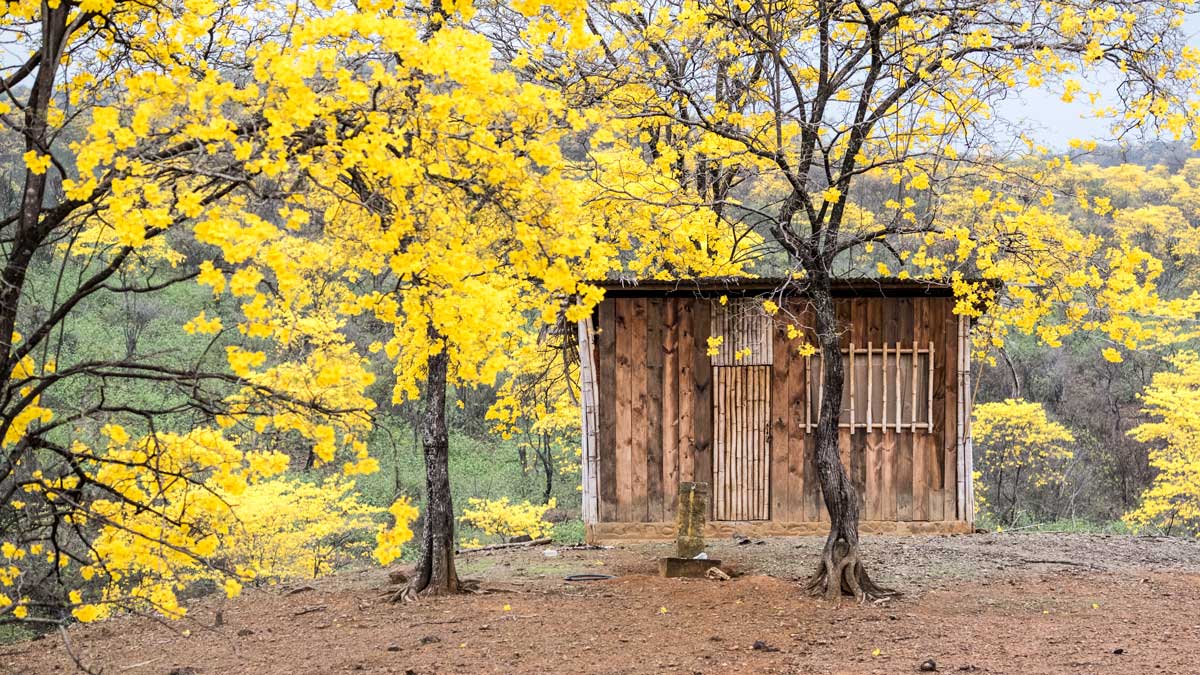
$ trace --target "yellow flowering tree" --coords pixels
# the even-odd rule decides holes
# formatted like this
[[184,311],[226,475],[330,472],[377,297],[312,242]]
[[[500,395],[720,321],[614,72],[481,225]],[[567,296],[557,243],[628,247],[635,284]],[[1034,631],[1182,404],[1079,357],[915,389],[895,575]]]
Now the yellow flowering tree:
[[993,518],[1002,524],[1012,524],[1020,514],[1022,501],[1030,492],[1059,484],[1064,478],[1064,462],[1074,457],[1070,446],[1075,440],[1074,435],[1063,425],[1050,419],[1041,404],[1017,399],[1008,399],[1001,402],[979,404],[973,409],[972,436],[979,455],[981,471],[976,479],[981,504],[986,504]]
[[[0,269],[0,516],[0,544],[5,552],[0,619],[55,616],[55,606],[73,607],[77,619],[93,620],[115,606],[156,607],[173,616],[187,577],[172,570],[206,569],[229,580],[231,589],[255,574],[251,565],[230,564],[220,553],[239,535],[239,500],[260,490],[288,490],[289,483],[272,483],[289,465],[288,446],[305,447],[314,465],[340,463],[348,475],[374,470],[363,441],[374,403],[362,393],[374,378],[344,333],[335,278],[315,261],[336,263],[337,249],[278,233],[302,231],[310,214],[288,204],[295,180],[333,138],[349,137],[360,128],[337,117],[368,91],[369,72],[320,70],[344,60],[337,29],[346,10],[324,2],[272,7],[189,0],[178,4],[110,2],[10,2],[0,20],[5,53],[22,57],[0,67],[6,95],[0,106],[0,139],[23,149],[23,170],[6,175],[16,196],[0,213],[5,243]],[[134,339],[123,349],[70,350],[68,334],[87,308],[132,297],[180,298],[196,281],[213,294],[213,305],[178,327],[170,350],[141,354]],[[386,537],[392,554],[405,537],[395,526]],[[401,40],[412,32],[392,25]]]
[[[837,427],[843,368],[830,286],[850,256],[878,251],[871,272],[953,285],[960,298],[959,312],[979,317],[983,348],[1015,327],[1056,346],[1069,331],[1092,330],[1111,339],[1107,359],[1152,340],[1159,325],[1195,310],[1194,304],[1164,302],[1156,292],[1157,261],[1134,243],[1102,241],[1072,229],[1069,218],[1050,212],[1040,184],[1059,165],[1030,140],[1031,159],[1015,162],[996,151],[997,102],[1014,87],[1042,87],[1065,98],[1120,91],[1120,104],[1097,111],[1122,131],[1157,128],[1177,138],[1194,131],[1200,52],[1188,45],[1182,25],[1191,2],[985,2],[981,0],[941,0],[918,4],[895,2],[669,2],[648,6],[626,0],[594,0],[588,12],[599,42],[572,81],[581,92],[604,91],[609,104],[627,113],[608,134],[613,143],[642,148],[671,177],[732,225],[764,234],[769,251],[757,253],[810,299],[827,388],[815,431],[816,462],[832,528],[809,588],[832,599],[845,592],[864,600],[889,594],[868,576],[859,556],[857,497],[839,458]],[[562,68],[558,52],[530,43],[516,62],[556,75]]]
[[1146,412],[1155,419],[1140,425],[1129,432],[1136,440],[1155,444],[1150,453],[1150,464],[1158,472],[1152,484],[1142,495],[1139,507],[1124,516],[1124,520],[1135,529],[1154,528],[1169,534],[1175,529],[1200,536],[1200,355],[1193,351],[1183,351],[1170,360],[1172,369],[1155,374],[1142,397]]
[[506,496],[496,500],[472,498],[468,500],[468,508],[463,510],[462,521],[482,530],[485,534],[499,536],[508,541],[515,537],[524,536],[534,539],[548,536],[553,530],[553,525],[544,520],[546,512],[557,505],[552,497],[544,504],[536,505],[525,502],[514,505]]
[[[596,181],[619,181],[633,192],[662,188],[662,180],[639,154],[618,155],[586,136],[606,122],[606,109],[572,106],[561,91],[524,80],[494,61],[494,43],[476,25],[471,5],[429,5],[437,11],[390,12],[385,19],[363,11],[323,22],[311,34],[340,41],[338,51],[319,44],[299,47],[327,76],[331,94],[317,107],[342,134],[326,133],[311,162],[296,162],[287,182],[295,186],[287,200],[292,213],[308,214],[296,229],[276,228],[261,244],[281,251],[276,277],[300,279],[294,301],[287,292],[263,299],[254,311],[285,314],[311,304],[306,296],[315,283],[334,304],[311,300],[312,306],[334,307],[334,322],[348,322],[382,338],[364,347],[384,354],[392,364],[394,402],[422,398],[421,433],[427,475],[421,557],[411,583],[396,595],[398,600],[459,590],[453,557],[455,513],[450,492],[445,402],[447,386],[494,385],[501,374],[514,368],[519,349],[544,327],[586,316],[602,295],[600,289],[585,282],[619,270],[699,269],[712,274],[737,270],[730,258],[731,239],[709,214],[683,202],[632,205],[597,192]],[[536,23],[552,13],[568,23],[582,16],[581,5],[546,9],[521,3],[514,9]],[[348,56],[355,56],[357,72],[369,71],[372,87],[363,91],[349,74],[335,78]],[[563,152],[569,143],[582,143],[588,161],[574,160]],[[237,253],[238,239],[219,242],[227,258]],[[301,97],[310,85],[305,83],[285,99]],[[312,249],[313,255],[282,254]]]

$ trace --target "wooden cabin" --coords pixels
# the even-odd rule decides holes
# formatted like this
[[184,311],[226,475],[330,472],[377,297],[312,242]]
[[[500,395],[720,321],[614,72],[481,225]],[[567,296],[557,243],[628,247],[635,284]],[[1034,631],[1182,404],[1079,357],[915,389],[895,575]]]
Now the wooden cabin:
[[[781,281],[766,279],[607,283],[606,296],[590,319],[579,323],[583,393],[583,509],[588,541],[673,539],[676,497],[681,480],[710,484],[707,535],[779,536],[826,533],[828,519],[817,478],[812,441],[820,402],[821,357],[801,347],[816,344],[806,296],[780,294]],[[846,375],[840,419],[842,460],[859,493],[863,533],[968,533],[973,527],[972,461],[969,431],[970,399],[969,321],[953,313],[955,299],[948,288],[895,280],[840,281],[835,289]],[[780,307],[772,316],[763,305],[769,299]]]

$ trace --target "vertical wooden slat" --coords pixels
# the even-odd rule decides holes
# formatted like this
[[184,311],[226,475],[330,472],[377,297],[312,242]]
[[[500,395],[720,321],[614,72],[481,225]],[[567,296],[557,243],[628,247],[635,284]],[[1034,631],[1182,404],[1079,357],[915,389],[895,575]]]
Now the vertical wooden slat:
[[769,441],[770,468],[769,487],[770,495],[769,518],[778,521],[792,520],[789,504],[788,471],[790,435],[803,432],[799,427],[799,419],[789,417],[790,398],[788,389],[791,376],[792,360],[789,356],[790,344],[787,335],[786,321],[774,321],[773,340],[773,354],[771,374],[771,423]]
[[695,300],[688,298],[678,298],[677,303],[677,321],[679,335],[677,344],[678,356],[678,379],[679,455],[678,460],[680,481],[692,482],[696,480],[694,471],[695,459],[694,405],[695,393],[693,375],[693,354],[695,347],[693,340],[693,315],[692,308]]
[[936,352],[933,341],[940,333],[941,321],[937,311],[940,300],[935,298],[926,298],[921,316],[925,333],[922,348],[926,353],[924,378],[925,388],[920,394],[925,397],[924,406],[924,423],[918,433],[924,449],[927,493],[927,519],[931,521],[941,521],[943,515],[942,510],[944,499],[942,492],[942,457],[938,450],[941,444],[940,435],[935,435],[933,428],[935,411],[934,402]]
[[[788,350],[789,368],[788,372],[789,424],[787,445],[788,487],[788,502],[786,508],[786,519],[796,521],[816,521],[815,498],[811,491],[811,473],[807,472],[809,457],[808,448],[811,430],[811,412],[809,402],[809,366],[811,359],[800,355],[794,342]],[[808,313],[804,304],[796,303],[792,308],[802,332],[801,341],[807,342],[809,335],[805,328],[808,322]],[[799,428],[798,421],[805,418],[804,429]]]
[[645,402],[646,406],[646,491],[647,509],[646,522],[662,522],[664,518],[663,495],[663,395],[664,389],[663,368],[664,320],[665,298],[648,298],[647,302],[646,325],[646,371],[647,381]]
[[646,522],[648,518],[647,473],[647,463],[649,432],[649,410],[647,352],[647,298],[633,298],[632,303],[632,314],[630,331],[631,364],[631,398],[633,402],[632,427],[631,475],[632,495],[630,510],[630,520],[634,522]]
[[953,300],[947,299],[942,301],[942,326],[941,343],[943,347],[942,375],[938,380],[945,384],[940,407],[942,424],[938,436],[941,440],[943,467],[943,508],[944,520],[960,520],[957,511],[957,459],[958,455],[957,440],[957,417],[955,411],[958,398],[957,369],[958,343],[957,317],[953,311]]
[[963,402],[963,411],[962,422],[959,433],[962,440],[961,459],[965,495],[963,509],[965,520],[973,527],[975,520],[975,506],[973,456],[973,445],[971,433],[972,419],[972,375],[970,327],[965,317],[961,320],[960,327],[963,377],[960,389],[960,397]]
[[617,521],[617,479],[616,475],[617,421],[616,410],[618,406],[616,376],[620,368],[617,360],[616,337],[616,300],[606,299],[597,308],[598,328],[597,343],[598,427],[599,519],[603,522]]
[[678,403],[679,393],[678,337],[679,333],[677,306],[681,300],[674,298],[665,298],[663,307],[662,372],[662,455],[661,478],[662,521],[673,522],[679,479],[679,426],[680,420]]
[[848,360],[848,365],[846,369],[848,384],[848,393],[844,398],[848,399],[849,403],[848,414],[849,412],[849,428],[853,430],[856,425],[856,378],[855,355],[856,351],[855,344],[852,340],[849,345]]
[[[707,340],[711,333],[711,302],[704,300],[697,300],[692,303],[693,317],[693,407],[693,423],[695,452],[694,463],[695,481],[708,483],[711,489],[715,489],[713,478],[713,391],[711,358],[707,354]],[[710,500],[708,518],[712,518],[714,500]]]
[[920,370],[920,351],[928,336],[928,321],[927,302],[925,298],[914,298],[914,324],[912,368],[912,384],[910,392],[912,409],[912,423],[908,429],[913,439],[913,519],[917,521],[925,521],[929,519],[929,486],[927,442],[930,436],[924,432],[923,415],[918,413],[924,405],[926,397],[920,386],[924,373]]
[[616,308],[615,324],[617,364],[616,373],[616,446],[615,479],[617,491],[617,507],[616,520],[626,523],[632,519],[633,489],[632,467],[633,445],[633,379],[632,342],[633,300],[618,299],[614,301]]
[[598,522],[598,468],[597,447],[599,440],[596,368],[595,329],[591,316],[585,319],[577,322],[577,331],[580,373],[581,445],[581,486],[582,490],[581,515],[585,526]]
[[897,362],[896,430],[897,442],[895,481],[897,493],[897,520],[910,522],[913,518],[913,438],[908,426],[904,425],[904,408],[910,404],[911,365],[908,360],[913,358],[912,354],[899,354],[901,348],[907,351],[913,340],[914,322],[912,298],[901,298],[896,300],[898,357]]
[[[896,391],[898,354],[894,353],[899,341],[899,330],[898,303],[893,299],[881,303],[880,323],[881,339],[885,345],[885,355],[883,367],[884,393],[882,401],[882,413],[884,421],[881,440],[880,520],[893,521],[897,519],[897,494],[896,483],[897,447],[898,433],[887,425],[889,414],[896,410],[895,405],[899,398]],[[892,345],[891,362],[888,362],[887,345]]]
[[720,367],[713,367],[712,378],[714,409],[712,415],[713,425],[712,482],[711,488],[713,507],[713,519],[722,519],[726,517],[727,511],[726,506],[725,483],[723,472],[723,460],[726,450],[724,425],[723,424],[726,406],[724,396],[725,389],[722,383],[724,369]]

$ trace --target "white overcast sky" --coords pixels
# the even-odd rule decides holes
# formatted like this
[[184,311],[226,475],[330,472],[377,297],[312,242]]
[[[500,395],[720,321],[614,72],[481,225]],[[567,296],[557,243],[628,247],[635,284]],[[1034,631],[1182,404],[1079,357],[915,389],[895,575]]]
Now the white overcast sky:
[[[997,106],[998,116],[1032,138],[1056,150],[1064,150],[1069,140],[1073,138],[1098,140],[1102,142],[1114,140],[1110,131],[1111,121],[1096,120],[1091,114],[1092,108],[1085,93],[1079,93],[1073,103],[1064,103],[1058,95],[1042,90],[1029,90],[1014,95]],[[1184,29],[1188,35],[1188,43],[1200,49],[1200,15],[1192,14],[1185,20]],[[1112,104],[1116,99],[1108,98],[1108,103]],[[1089,89],[1088,83],[1084,83],[1085,92]]]

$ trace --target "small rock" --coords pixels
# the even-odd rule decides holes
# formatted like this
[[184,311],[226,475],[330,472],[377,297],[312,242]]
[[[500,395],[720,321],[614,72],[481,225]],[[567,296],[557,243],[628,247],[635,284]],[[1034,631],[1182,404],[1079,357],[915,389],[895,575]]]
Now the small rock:
[[254,630],[247,628],[243,628],[237,631],[237,636],[242,637],[250,636],[254,634]]
[[438,643],[442,640],[436,636],[425,636],[420,639],[420,644],[424,645],[429,644]]
[[1124,654],[1125,649],[1121,648],[1116,648],[1111,652],[1115,655],[1120,655]]
[[753,643],[752,648],[754,650],[768,652],[777,652],[780,650],[776,647],[772,646],[768,644],[762,640],[758,640]]
[[928,659],[921,663],[919,667],[919,671],[924,672],[934,672],[938,671],[936,662],[932,659]]
[[386,651],[391,652],[397,652],[401,651],[401,649],[399,645],[392,644],[392,645],[387,646]]
[[182,666],[174,668],[169,671],[169,675],[195,675],[199,672],[196,668],[189,666]]

